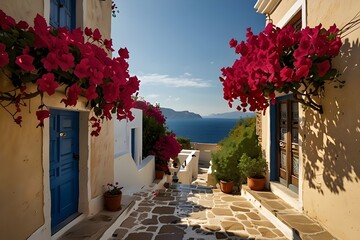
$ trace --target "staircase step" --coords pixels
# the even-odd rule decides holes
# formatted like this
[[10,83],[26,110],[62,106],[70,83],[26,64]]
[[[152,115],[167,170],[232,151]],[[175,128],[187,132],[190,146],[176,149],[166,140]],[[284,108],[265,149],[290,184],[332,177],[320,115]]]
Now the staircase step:
[[249,188],[245,185],[242,185],[241,195],[248,199],[256,208],[276,226],[284,233],[284,235],[291,239],[300,240],[300,239],[307,240],[327,240],[336,239],[317,222],[307,216],[302,212],[294,208],[270,191],[254,191]]

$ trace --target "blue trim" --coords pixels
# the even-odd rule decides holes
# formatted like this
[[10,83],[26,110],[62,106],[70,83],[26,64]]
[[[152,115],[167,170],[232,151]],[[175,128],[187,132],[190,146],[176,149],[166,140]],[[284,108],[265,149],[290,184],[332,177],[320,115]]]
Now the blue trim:
[[277,117],[276,104],[271,104],[270,107],[270,181],[277,181],[279,177],[278,176],[278,167],[277,158],[276,135],[276,131],[277,127],[276,124]]
[[131,131],[131,153],[132,157],[136,164],[135,155],[135,143],[136,145],[135,138],[135,128],[132,128]]
[[293,97],[293,95],[291,94],[287,94],[289,95],[281,96],[276,98],[276,102],[277,102],[288,99],[292,99]]

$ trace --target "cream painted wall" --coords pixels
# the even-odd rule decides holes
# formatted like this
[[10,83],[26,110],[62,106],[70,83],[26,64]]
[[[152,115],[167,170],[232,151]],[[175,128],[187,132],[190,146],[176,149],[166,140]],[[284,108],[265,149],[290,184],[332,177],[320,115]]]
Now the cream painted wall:
[[297,1],[297,0],[285,0],[281,1],[280,2],[276,9],[272,14],[271,12],[271,18],[274,24],[278,23],[283,17],[286,13]]
[[[304,212],[321,223],[327,230],[340,239],[357,239],[360,233],[360,221],[358,217],[360,213],[360,163],[358,159],[360,152],[359,144],[360,140],[360,111],[358,90],[360,86],[358,79],[360,75],[360,70],[358,65],[360,61],[360,28],[343,39],[344,43],[341,54],[333,61],[333,65],[343,73],[340,79],[346,81],[344,89],[336,89],[329,85],[325,85],[325,97],[319,100],[325,109],[323,114],[314,113],[311,109],[300,110],[300,125],[299,138],[301,142],[300,158],[302,158],[301,175],[303,180],[300,184],[301,188],[299,195],[300,201],[302,201]],[[306,16],[303,8],[303,21],[309,26],[315,26],[322,22],[324,27],[328,27],[335,23],[341,27],[357,14],[360,8],[360,2],[355,0],[339,1],[335,0],[301,1],[281,1],[278,7],[271,16],[275,24],[281,25],[285,24],[284,18],[293,6],[289,2],[294,2],[294,5],[301,3],[306,3]],[[268,130],[263,129],[263,139],[268,134]],[[270,118],[264,115],[263,120]],[[263,148],[267,145],[263,140]],[[264,121],[262,126],[266,127]]]
[[44,12],[44,0],[9,0],[7,1],[0,1],[0,9],[4,11],[7,15],[12,16],[16,21],[23,20],[27,21],[30,25],[33,25],[33,21],[36,16],[38,13],[42,15]]
[[114,159],[113,155],[114,149],[114,140],[113,121],[103,121],[102,127],[100,135],[96,138],[92,137],[91,140],[91,149],[90,164],[91,188],[91,198],[94,198],[104,193],[104,186],[109,183],[114,183],[114,175],[113,171],[114,167]]
[[[38,123],[35,113],[39,104],[39,97],[31,100],[29,110],[22,109],[23,123],[21,128],[15,124],[11,118],[4,110],[0,108],[0,144],[1,148],[0,155],[0,190],[1,194],[0,203],[0,228],[1,238],[6,239],[50,239],[50,202],[48,171],[48,145],[44,140],[48,139],[48,121],[45,121],[45,129],[35,128]],[[80,158],[80,197],[79,210],[84,213],[91,212],[90,206],[91,196],[96,197],[103,191],[102,186],[107,183],[113,181],[113,121],[103,124],[101,136],[97,138],[92,138],[88,143],[89,126],[80,126],[83,136],[80,140],[80,147],[83,154]],[[94,28],[99,27],[104,38],[110,38],[111,10],[111,1],[86,0],[77,0],[77,27],[87,26]],[[49,4],[47,0],[14,0],[10,1],[0,1],[0,8],[17,20],[26,20],[29,24],[33,24],[33,19],[37,13],[42,14],[47,20],[49,16]],[[65,109],[60,101],[64,96],[62,92],[58,92],[49,98],[45,95],[44,102],[51,108]],[[68,108],[64,110],[71,110],[82,111],[80,122],[83,123],[87,116],[84,99],[80,99],[79,104],[73,108]],[[82,13],[83,5],[88,12]],[[4,81],[0,78],[0,84],[4,85]]]
[[[25,108],[22,114],[24,123],[20,127],[14,123],[10,115],[1,108],[0,111],[0,144],[1,148],[0,155],[0,191],[1,195],[0,202],[0,228],[1,238],[8,239],[24,239],[44,223],[43,208],[42,155],[41,149],[42,145],[42,128],[35,128],[38,123],[35,113],[36,109],[31,107],[32,114],[28,114]],[[31,102],[32,106],[40,104],[38,99]],[[4,81],[1,78],[0,82]]]
[[[95,198],[104,192],[104,186],[108,183],[112,183],[114,180],[113,168],[114,168],[113,158],[114,148],[114,125],[113,121],[105,121],[102,127],[101,134],[96,138],[91,138],[91,156],[90,168],[91,188],[91,198]],[[111,35],[111,1],[87,0],[83,2],[83,27],[98,28],[100,29],[103,39],[109,39]]]
[[[303,140],[303,145],[305,180],[303,185],[304,197],[304,209],[308,215],[317,219],[332,233],[341,239],[357,239],[360,233],[360,209],[359,205],[360,199],[360,163],[359,159],[360,151],[360,115],[359,94],[360,84],[359,80],[360,72],[359,64],[360,60],[360,47],[359,43],[360,29],[358,29],[343,39],[344,43],[341,56],[337,57],[333,63],[336,68],[342,71],[340,79],[346,81],[344,89],[335,89],[328,84],[325,88],[325,97],[321,100],[324,110],[324,115],[314,114],[310,111],[306,112]],[[335,23],[339,26],[343,25],[358,13],[360,6],[360,2],[355,0],[338,1],[334,0],[324,0],[322,1],[308,1],[308,26],[314,26],[320,23],[327,27]]]

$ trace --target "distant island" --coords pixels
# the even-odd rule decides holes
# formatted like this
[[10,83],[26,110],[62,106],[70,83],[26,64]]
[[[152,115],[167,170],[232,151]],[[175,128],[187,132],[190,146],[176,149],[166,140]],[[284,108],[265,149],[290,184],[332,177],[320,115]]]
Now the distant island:
[[192,112],[186,111],[176,111],[172,109],[168,108],[164,108],[162,107],[160,108],[164,116],[168,119],[197,119],[202,118],[201,115]]
[[257,114],[254,112],[248,112],[236,111],[224,113],[219,113],[202,116],[199,114],[187,111],[177,111],[170,108],[164,108],[162,107],[160,108],[164,116],[168,119],[191,119],[212,118],[233,119],[242,119],[254,117]]
[[257,114],[254,112],[250,112],[232,111],[234,112],[220,113],[216,114],[212,114],[205,116],[202,117],[207,118],[218,118],[235,119],[239,119],[244,118],[242,119],[254,117]]

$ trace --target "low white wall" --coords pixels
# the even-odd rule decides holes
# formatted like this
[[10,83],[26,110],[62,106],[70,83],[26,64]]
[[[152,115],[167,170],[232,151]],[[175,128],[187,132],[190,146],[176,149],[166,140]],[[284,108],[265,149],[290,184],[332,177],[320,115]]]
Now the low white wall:
[[[197,178],[198,174],[198,165],[200,152],[197,150],[183,150],[179,153],[178,157],[180,162],[180,169],[177,175],[179,179],[179,183],[180,182],[184,184],[191,184],[193,178]],[[186,164],[186,166],[183,166],[184,161]]]
[[137,166],[132,158],[130,153],[126,153],[114,159],[114,181],[119,183],[119,185],[124,187],[123,192],[125,194],[131,193],[144,186],[147,186],[151,184],[155,178],[155,157],[151,155],[144,159],[141,164]]
[[191,142],[191,145],[192,149],[197,150],[199,150],[199,161],[201,162],[205,162],[210,163],[211,159],[211,154],[219,150],[219,146],[216,144],[201,143]]

